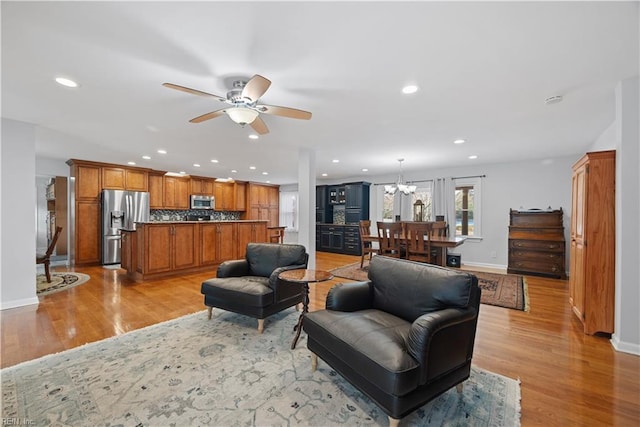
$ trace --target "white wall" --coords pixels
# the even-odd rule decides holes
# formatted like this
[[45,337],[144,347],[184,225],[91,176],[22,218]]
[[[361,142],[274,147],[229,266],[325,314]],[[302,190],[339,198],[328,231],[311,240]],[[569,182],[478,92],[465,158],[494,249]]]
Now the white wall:
[[[523,208],[563,208],[564,214],[565,238],[568,242],[569,230],[569,219],[571,204],[571,172],[573,163],[583,155],[577,152],[574,156],[513,162],[500,164],[492,164],[424,171],[420,173],[404,173],[405,181],[425,180],[441,177],[459,177],[475,175],[486,175],[482,182],[482,240],[469,240],[454,250],[462,255],[462,262],[468,265],[479,265],[506,268],[508,261],[508,240],[509,210]],[[375,183],[392,182],[397,180],[397,176],[366,177],[361,176],[343,180],[343,182],[365,181]],[[370,217],[375,221],[381,208],[381,203],[376,196],[376,185],[371,185]],[[496,257],[492,258],[491,253],[496,252]]]
[[612,337],[612,343],[617,350],[640,355],[640,263],[640,226],[638,220],[638,212],[640,212],[640,175],[638,168],[640,161],[640,142],[639,119],[640,115],[639,78],[637,76],[619,83],[616,89],[616,114],[615,125],[616,142],[614,147],[617,151],[616,156],[616,247],[615,332]]
[[5,309],[38,303],[35,284],[36,270],[35,258],[36,250],[36,234],[34,206],[36,205],[35,185],[35,133],[33,125],[3,118],[1,134],[1,190],[0,225],[1,229],[0,270],[0,309]]

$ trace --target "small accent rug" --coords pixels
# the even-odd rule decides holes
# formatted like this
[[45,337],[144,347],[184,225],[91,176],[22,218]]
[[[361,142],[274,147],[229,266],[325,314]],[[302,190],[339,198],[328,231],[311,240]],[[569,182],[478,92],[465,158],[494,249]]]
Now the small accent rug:
[[[496,306],[524,311],[528,311],[528,304],[526,279],[522,275],[490,273],[455,269],[457,271],[472,273],[478,278],[479,286],[482,290],[481,299],[481,303]],[[360,262],[351,264],[332,270],[331,273],[335,276],[353,280],[362,281],[368,280],[368,260],[365,260],[363,269],[360,269]]]
[[[264,334],[258,334],[256,319],[215,309],[213,320],[208,320],[204,311],[0,370],[2,385],[2,420],[17,420],[29,425],[108,426],[353,426],[387,426],[389,417],[320,359],[316,373],[311,371],[310,353],[306,348],[306,333],[302,334],[295,350],[289,350],[298,313],[289,309],[266,319]],[[470,379],[465,382],[461,396],[453,388],[403,419],[402,426],[446,425],[451,426],[520,426],[520,386],[518,381],[473,367]]]
[[46,282],[46,274],[39,274],[36,276],[37,296],[42,296],[64,290],[86,283],[90,278],[90,276],[82,273],[70,272],[61,272],[57,273],[51,272],[51,283]]

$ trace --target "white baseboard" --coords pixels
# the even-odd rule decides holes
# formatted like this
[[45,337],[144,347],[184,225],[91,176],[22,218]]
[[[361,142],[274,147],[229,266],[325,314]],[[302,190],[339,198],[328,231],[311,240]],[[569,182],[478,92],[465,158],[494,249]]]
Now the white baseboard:
[[616,351],[621,352],[627,353],[640,356],[640,344],[636,343],[632,343],[620,341],[619,336],[614,333],[610,341],[612,345]]
[[479,267],[496,269],[500,269],[505,271],[506,273],[507,267],[506,265],[494,264],[485,263],[471,262],[462,262],[462,265],[468,267]]
[[38,305],[40,300],[36,297],[32,297],[34,298],[29,298],[18,300],[2,302],[0,304],[0,310],[3,310],[15,308],[32,305]]

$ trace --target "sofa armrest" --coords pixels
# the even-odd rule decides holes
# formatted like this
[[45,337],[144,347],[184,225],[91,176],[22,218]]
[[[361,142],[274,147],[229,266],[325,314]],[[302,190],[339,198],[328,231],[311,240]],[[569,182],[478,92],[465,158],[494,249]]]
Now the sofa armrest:
[[478,311],[474,308],[449,308],[420,316],[412,324],[407,341],[407,352],[421,364],[420,383],[422,384],[467,362],[471,358],[477,323]]
[[335,311],[352,312],[372,308],[373,294],[372,285],[370,281],[361,282],[339,283],[331,288],[326,298],[326,309]]
[[226,261],[220,264],[218,268],[216,277],[220,278],[229,277],[240,277],[249,275],[249,263],[244,258],[239,260],[232,260]]

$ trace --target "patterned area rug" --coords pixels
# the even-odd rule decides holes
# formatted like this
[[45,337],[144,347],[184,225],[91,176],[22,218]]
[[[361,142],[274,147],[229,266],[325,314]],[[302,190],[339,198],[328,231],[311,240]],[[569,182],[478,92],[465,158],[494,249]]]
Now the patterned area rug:
[[[524,311],[528,311],[528,303],[526,279],[520,275],[491,273],[455,269],[458,271],[468,272],[474,274],[478,279],[481,290],[482,288],[481,303],[496,306]],[[368,279],[368,261],[366,259],[362,270],[359,263],[350,264],[330,271],[334,276],[359,281],[364,281]]]
[[36,277],[37,295],[42,296],[74,287],[87,282],[90,278],[90,276],[82,273],[66,272],[57,273],[51,272],[51,283],[47,283],[45,274],[38,274]]
[[[22,420],[32,425],[115,426],[187,426],[387,426],[388,417],[320,359],[316,373],[311,371],[310,353],[306,348],[306,333],[302,335],[295,350],[289,350],[298,313],[289,309],[266,319],[264,334],[257,334],[257,320],[216,309],[210,321],[205,311],[4,369],[0,373],[2,384],[2,419]],[[516,426],[520,424],[520,387],[518,381],[485,371],[474,367],[460,397],[454,388],[402,420],[402,426],[446,425],[451,426]]]

